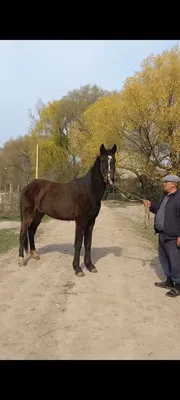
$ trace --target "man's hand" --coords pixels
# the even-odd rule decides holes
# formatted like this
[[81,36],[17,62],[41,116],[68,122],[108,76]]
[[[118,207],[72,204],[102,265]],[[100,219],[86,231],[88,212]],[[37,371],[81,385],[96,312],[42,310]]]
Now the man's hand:
[[177,246],[180,247],[180,237],[178,237],[177,242]]
[[149,208],[151,206],[151,202],[148,200],[144,200],[143,203],[145,207]]

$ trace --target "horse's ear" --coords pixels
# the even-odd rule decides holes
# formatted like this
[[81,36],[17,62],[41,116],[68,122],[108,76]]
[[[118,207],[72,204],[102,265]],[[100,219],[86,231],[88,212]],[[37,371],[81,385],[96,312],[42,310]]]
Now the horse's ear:
[[106,151],[104,144],[101,144],[100,149],[100,154],[102,155],[107,152]]
[[111,150],[112,153],[115,154],[117,150],[117,148],[116,144],[114,144]]

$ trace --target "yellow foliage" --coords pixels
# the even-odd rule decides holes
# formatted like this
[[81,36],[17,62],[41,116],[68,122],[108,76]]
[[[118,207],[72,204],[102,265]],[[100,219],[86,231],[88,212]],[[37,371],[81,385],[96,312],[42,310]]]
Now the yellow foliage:
[[119,146],[121,142],[120,130],[121,118],[121,110],[120,95],[114,95],[112,96],[108,96],[101,98],[94,104],[87,109],[83,114],[81,121],[73,123],[71,127],[69,133],[70,147],[74,152],[81,160],[83,165],[83,169],[87,169],[93,162],[95,157],[99,151],[100,146],[103,142],[106,148],[112,147],[115,142]]
[[180,167],[177,150],[180,151],[180,52],[179,46],[175,46],[171,51],[165,51],[161,54],[157,56],[151,55],[142,62],[141,71],[134,74],[134,76],[127,79],[120,93],[102,98],[98,100],[84,112],[81,120],[71,125],[70,132],[70,145],[76,155],[80,158],[85,170],[91,165],[99,149],[102,142],[108,147],[115,143],[118,145],[119,154],[118,157],[119,166],[136,170],[146,175],[150,175],[157,172],[157,168],[175,168],[175,165]]
[[65,160],[65,158],[61,148],[57,146],[56,145],[53,139],[54,138],[38,137],[38,136],[34,134],[33,136],[33,140],[32,163],[32,171],[35,178],[36,158],[36,146],[38,142],[39,163],[39,177],[43,177],[45,173],[49,170],[55,165],[59,164],[60,168],[61,166]]
[[80,94],[73,92],[71,96],[58,101],[50,102],[39,110],[39,117],[31,132],[31,147],[32,151],[33,173],[35,169],[35,149],[37,141],[39,142],[40,171],[42,175],[56,163],[63,164],[70,154],[75,160],[75,156],[80,158],[83,172],[92,165],[102,143],[107,147],[111,147],[115,142],[118,148],[117,165],[150,176],[156,172],[158,168],[168,168],[174,170],[180,169],[179,153],[180,149],[180,48],[176,46],[169,51],[165,51],[157,56],[151,55],[142,62],[141,70],[127,79],[120,93],[101,97],[93,104],[86,108],[86,104],[90,104],[89,95],[85,96],[86,90]]
[[55,165],[59,164],[60,168],[66,160],[67,154],[66,147],[67,137],[65,137],[63,130],[63,125],[61,119],[61,113],[63,113],[63,109],[61,107],[61,101],[54,101],[50,102],[39,110],[39,116],[34,127],[31,132],[31,137],[33,142],[32,165],[33,175],[35,175],[36,149],[37,142],[39,146],[39,177],[43,177],[45,173],[49,170]]
[[[127,79],[121,93],[121,97],[123,104],[123,109],[122,113],[123,119],[123,131],[129,145],[131,144],[135,154],[137,150],[141,154],[142,160],[144,153],[147,166],[147,173],[151,165],[162,167],[162,163],[163,155],[169,155],[171,158],[171,149],[175,149],[176,145],[180,150],[180,143],[179,139],[180,131],[180,51],[178,47],[174,47],[171,51],[164,51],[161,55],[148,57],[142,64],[142,70],[134,75],[134,77]],[[167,166],[170,166],[167,159]]]

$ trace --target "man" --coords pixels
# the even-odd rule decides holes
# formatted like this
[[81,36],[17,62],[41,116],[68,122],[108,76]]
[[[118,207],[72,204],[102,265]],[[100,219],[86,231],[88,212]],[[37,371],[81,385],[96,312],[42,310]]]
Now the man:
[[155,286],[164,288],[172,289],[165,294],[170,297],[175,297],[180,295],[180,190],[177,189],[177,186],[180,181],[179,177],[175,175],[167,175],[162,179],[164,192],[163,196],[161,198],[159,204],[152,203],[148,200],[144,200],[144,206],[149,208],[150,211],[155,214],[154,225],[155,233],[159,233],[159,242],[158,247],[159,259],[167,281],[155,283]]

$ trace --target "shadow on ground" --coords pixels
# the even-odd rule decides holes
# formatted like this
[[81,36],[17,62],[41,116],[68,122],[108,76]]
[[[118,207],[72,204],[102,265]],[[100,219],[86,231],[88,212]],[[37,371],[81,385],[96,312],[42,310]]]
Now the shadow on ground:
[[164,276],[159,260],[158,256],[157,256],[153,258],[150,263],[150,266],[153,270],[154,268],[154,271],[156,275],[160,280],[164,280]]
[[[155,273],[160,280],[164,279],[163,278],[163,275],[160,264],[157,256],[152,259],[147,259],[139,257],[135,257],[127,255],[123,255],[122,252],[123,248],[116,246],[112,246],[110,247],[92,247],[91,253],[92,257],[92,262],[95,264],[101,259],[109,255],[109,254],[113,254],[117,257],[120,257],[133,260],[137,260],[141,262],[143,267],[147,268],[149,266],[154,269]],[[59,244],[51,244],[43,246],[38,249],[37,248],[38,253],[41,257],[42,254],[57,252],[65,255],[66,254],[70,255],[73,259],[74,253],[74,247],[73,245],[69,243],[65,243],[61,244],[57,243]],[[82,247],[81,254],[82,258],[84,255],[84,247]],[[31,255],[29,255],[26,259],[27,262],[31,259]],[[83,267],[83,264],[81,264],[81,267]]]
[[[38,249],[37,250],[37,251],[40,257],[42,254],[54,252],[58,252],[62,254],[67,254],[72,256],[73,258],[74,254],[74,247],[73,245],[68,243],[63,243],[65,244],[54,244],[46,245]],[[108,247],[100,248],[92,247],[91,254],[92,262],[95,263],[102,258],[106,257],[108,255],[113,253],[116,257],[120,257],[121,256],[122,248],[120,247],[115,246],[113,247]],[[81,254],[81,256],[84,256],[84,247],[82,247]],[[27,262],[31,259],[31,255],[30,255],[26,258],[26,262]]]

